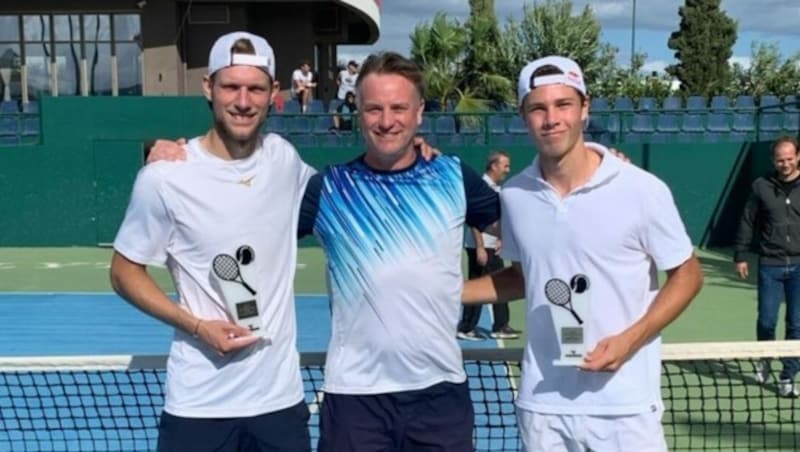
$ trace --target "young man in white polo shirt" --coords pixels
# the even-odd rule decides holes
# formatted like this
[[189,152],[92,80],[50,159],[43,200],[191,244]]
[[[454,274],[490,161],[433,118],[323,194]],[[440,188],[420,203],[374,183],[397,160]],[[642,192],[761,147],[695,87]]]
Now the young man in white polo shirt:
[[[464,302],[505,301],[525,296],[527,303],[527,342],[517,403],[519,428],[526,451],[583,450],[624,451],[666,451],[666,446],[660,421],[663,408],[660,395],[660,331],[683,311],[702,286],[701,269],[667,186],[653,175],[621,161],[601,145],[583,142],[583,125],[588,118],[589,102],[580,66],[567,58],[552,56],[533,61],[521,71],[518,87],[520,111],[539,152],[532,165],[506,183],[501,193],[503,256],[513,261],[513,266],[465,285]],[[589,306],[584,309],[583,332],[588,354],[575,366],[556,365],[561,353],[554,320],[560,307],[550,305],[545,292],[546,283],[554,278],[569,281],[576,275],[582,276],[581,288],[567,287],[573,297],[580,291]],[[667,271],[667,281],[659,291],[657,270]]]
[[[143,168],[138,175],[126,215],[115,241],[110,277],[115,290],[136,307],[176,328],[168,360],[165,404],[159,427],[158,451],[309,451],[310,443],[307,422],[309,415],[304,396],[296,344],[293,280],[296,264],[296,237],[287,232],[297,230],[301,198],[313,170],[301,161],[295,149],[278,135],[259,135],[269,107],[275,67],[273,51],[264,38],[238,31],[219,38],[212,47],[203,88],[213,112],[213,127],[204,135],[190,141],[186,147],[188,163],[159,161]],[[179,303],[173,303],[146,272],[146,265],[168,266],[179,296]],[[249,316],[254,333],[233,320]],[[220,256],[227,257],[228,267],[219,268]],[[230,299],[244,294],[246,301]],[[226,307],[232,302],[238,303],[235,309]]]

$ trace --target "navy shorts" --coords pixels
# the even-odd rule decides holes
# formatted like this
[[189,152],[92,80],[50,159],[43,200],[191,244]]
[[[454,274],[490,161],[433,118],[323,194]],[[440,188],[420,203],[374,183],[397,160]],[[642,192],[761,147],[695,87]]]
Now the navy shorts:
[[318,452],[470,452],[474,451],[473,442],[474,413],[467,382],[456,384],[444,382],[421,390],[371,395],[325,394],[320,413],[320,437]]
[[296,405],[279,411],[251,417],[235,418],[189,418],[175,416],[162,411],[159,426],[158,452],[165,452],[240,452],[310,452],[310,440],[308,428],[309,411],[304,401]]

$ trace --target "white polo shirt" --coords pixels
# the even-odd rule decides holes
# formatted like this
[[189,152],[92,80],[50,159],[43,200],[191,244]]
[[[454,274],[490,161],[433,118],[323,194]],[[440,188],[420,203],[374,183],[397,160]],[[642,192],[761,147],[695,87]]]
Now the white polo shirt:
[[544,287],[549,279],[558,278],[568,282],[576,273],[589,277],[589,315],[584,320],[587,349],[591,351],[599,340],[621,332],[644,315],[658,291],[657,271],[675,268],[691,257],[693,248],[667,186],[653,175],[610,154],[606,148],[593,143],[586,145],[602,155],[602,162],[589,182],[562,198],[541,176],[538,158],[526,169],[506,183],[501,193],[503,257],[520,262],[525,276],[527,309],[527,342],[517,406],[530,411],[559,414],[621,415],[652,411],[662,407],[660,392],[660,337],[643,347],[616,373],[581,371],[577,367],[555,366],[551,363],[559,356],[558,341]]
[[180,330],[175,331],[167,365],[165,411],[176,416],[207,418],[247,417],[280,410],[297,404],[304,398],[297,351],[293,285],[297,254],[296,233],[301,198],[313,170],[303,162],[290,144],[276,135],[264,136],[261,146],[247,159],[227,161],[214,156],[200,146],[198,138],[189,141],[186,162],[159,162],[148,165],[139,172],[125,217],[113,247],[128,259],[141,264],[167,267],[178,291],[180,306],[202,319],[229,319],[222,296],[212,283],[212,259],[222,252],[235,257],[237,248],[247,244],[254,252],[254,260],[240,272],[254,290],[263,328],[273,343],[267,346],[255,346],[221,357],[203,342]]

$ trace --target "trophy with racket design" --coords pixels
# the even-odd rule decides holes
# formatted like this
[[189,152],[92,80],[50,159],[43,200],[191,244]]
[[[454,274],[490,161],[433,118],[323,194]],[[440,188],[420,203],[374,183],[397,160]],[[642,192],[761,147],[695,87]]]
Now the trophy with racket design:
[[589,289],[589,278],[581,273],[572,277],[570,284],[560,279],[554,278],[549,280],[545,285],[545,295],[549,302],[558,309],[551,308],[551,312],[557,334],[560,351],[560,357],[552,362],[557,366],[577,366],[582,363],[586,350],[583,318],[588,317],[590,296]]
[[229,314],[235,323],[249,329],[254,335],[264,336],[265,332],[261,326],[261,320],[256,297],[257,291],[245,280],[244,273],[250,278],[249,265],[254,261],[255,255],[251,247],[244,245],[237,249],[235,257],[228,254],[217,254],[212,261],[212,274],[216,279],[217,285],[220,289]]

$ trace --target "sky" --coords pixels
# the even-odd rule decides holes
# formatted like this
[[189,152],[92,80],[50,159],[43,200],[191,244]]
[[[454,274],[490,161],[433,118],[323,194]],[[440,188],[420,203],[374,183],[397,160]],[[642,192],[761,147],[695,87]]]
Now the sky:
[[[578,12],[588,3],[602,25],[602,40],[618,48],[618,63],[626,66],[630,60],[634,1],[636,5],[634,50],[648,54],[644,71],[662,71],[665,66],[674,62],[674,52],[667,47],[668,36],[679,27],[678,8],[684,4],[684,0],[573,0],[573,11]],[[738,22],[738,38],[734,48],[732,60],[747,66],[751,56],[751,47],[754,42],[778,44],[784,59],[800,51],[800,0],[722,0],[722,8],[726,14]],[[381,50],[393,50],[408,56],[411,45],[409,35],[416,25],[424,21],[430,22],[437,11],[443,11],[450,17],[464,21],[469,15],[468,0],[383,0],[381,11],[381,36],[373,46],[338,46],[339,61],[352,59],[361,60],[370,53]],[[502,29],[508,17],[522,17],[523,5],[533,5],[535,0],[495,0],[496,15]]]

